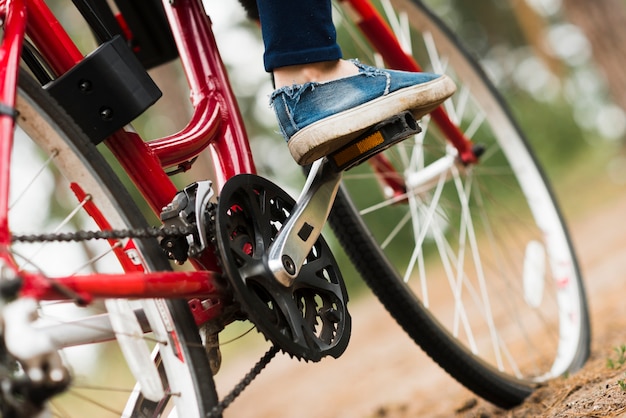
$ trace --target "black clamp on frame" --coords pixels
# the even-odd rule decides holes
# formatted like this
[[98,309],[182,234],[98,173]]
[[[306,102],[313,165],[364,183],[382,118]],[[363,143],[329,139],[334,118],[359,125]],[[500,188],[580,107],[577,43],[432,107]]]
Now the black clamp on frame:
[[15,108],[4,103],[0,103],[0,116],[10,116],[14,121],[18,114]]
[[104,43],[66,73],[45,86],[50,93],[84,131],[94,144],[98,144],[110,135],[132,121],[161,97],[161,92],[122,37],[116,36]]

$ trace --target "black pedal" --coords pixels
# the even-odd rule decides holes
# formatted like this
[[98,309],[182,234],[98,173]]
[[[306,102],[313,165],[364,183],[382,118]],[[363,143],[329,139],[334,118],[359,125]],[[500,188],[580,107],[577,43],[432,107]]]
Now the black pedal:
[[375,125],[370,128],[356,139],[327,157],[330,163],[339,171],[344,171],[350,169],[366,160],[372,156],[409,137],[417,134],[421,132],[421,128],[413,116],[409,111],[405,111],[381,122]]

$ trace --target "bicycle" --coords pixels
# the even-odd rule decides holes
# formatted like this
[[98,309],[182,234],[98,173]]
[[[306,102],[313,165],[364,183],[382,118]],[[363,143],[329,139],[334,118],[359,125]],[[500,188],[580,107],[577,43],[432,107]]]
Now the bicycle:
[[[207,18],[199,0],[117,2],[118,16],[102,1],[74,1],[101,45],[85,58],[42,0],[0,0],[3,20],[0,157],[0,291],[2,295],[1,406],[4,416],[31,416],[51,410],[60,415],[80,406],[60,400],[59,393],[89,398],[83,391],[97,392],[100,369],[92,370],[95,380],[85,382],[70,350],[72,346],[118,344],[131,372],[130,387],[118,406],[110,389],[96,404],[122,416],[219,416],[279,350],[306,361],[341,355],[348,343],[351,321],[347,308],[348,298],[339,267],[320,233],[327,219],[363,279],[402,327],[441,367],[479,396],[505,408],[521,403],[540,383],[581,368],[589,354],[590,331],[584,288],[568,233],[549,186],[522,133],[484,73],[451,32],[421,1],[395,0],[374,5],[367,0],[341,0],[342,24],[359,59],[413,72],[423,67],[451,75],[461,88],[454,98],[417,124],[408,113],[399,116],[357,139],[382,138],[384,151],[372,156],[349,151],[315,162],[297,202],[270,181],[257,175],[242,121]],[[169,136],[145,141],[127,125],[161,94],[145,69],[179,57],[189,84],[195,114],[185,129]],[[212,377],[219,367],[219,334],[229,323],[249,319],[273,346],[229,396],[219,400]],[[215,177],[178,189],[171,178],[187,170],[206,148],[215,164]],[[112,167],[119,165],[160,220],[149,223]],[[109,357],[88,361],[90,367],[106,365]],[[48,217],[58,220],[55,228],[39,220]],[[441,294],[440,282],[448,283],[450,295]],[[66,304],[77,307],[71,312],[62,318]],[[173,270],[170,260],[187,266]],[[115,158],[104,159],[105,146]],[[398,136],[411,136],[397,145]]]

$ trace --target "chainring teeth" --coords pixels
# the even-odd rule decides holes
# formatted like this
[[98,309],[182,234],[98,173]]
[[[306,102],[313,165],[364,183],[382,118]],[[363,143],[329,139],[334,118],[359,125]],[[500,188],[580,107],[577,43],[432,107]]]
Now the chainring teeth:
[[351,319],[347,309],[348,297],[342,277],[330,250],[322,237],[315,244],[294,284],[289,288],[280,285],[274,278],[267,265],[265,254],[279,230],[288,217],[295,203],[289,195],[277,186],[265,179],[252,175],[239,175],[230,179],[222,189],[215,214],[215,235],[218,256],[244,313],[263,335],[282,351],[301,360],[316,361],[327,355],[337,357],[342,354],[347,345],[351,327]]

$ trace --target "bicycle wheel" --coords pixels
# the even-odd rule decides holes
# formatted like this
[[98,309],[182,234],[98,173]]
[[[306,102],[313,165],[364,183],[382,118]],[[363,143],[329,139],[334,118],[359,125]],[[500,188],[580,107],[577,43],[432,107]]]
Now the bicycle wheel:
[[[566,226],[546,179],[522,133],[486,75],[445,26],[420,1],[394,0],[382,2],[381,8],[402,45],[426,71],[451,75],[459,90],[445,105],[446,112],[470,139],[486,148],[478,163],[465,166],[459,163],[454,149],[428,116],[422,120],[423,133],[384,152],[385,164],[364,164],[344,174],[344,183],[334,206],[331,223],[339,240],[368,285],[413,340],[455,379],[483,398],[505,408],[520,403],[538,383],[579,369],[588,358],[590,339],[589,321],[584,288]],[[345,36],[344,53],[355,53],[361,61],[381,64],[377,51],[359,33],[348,13],[338,15],[340,39]]]
[[[13,233],[71,232],[98,228],[88,212],[74,193],[79,190],[91,199],[88,205],[95,205],[112,227],[125,229],[147,227],[147,222],[104,158],[68,116],[24,70],[20,75],[18,105],[19,114],[12,160],[9,224]],[[63,349],[60,354],[71,375],[71,387],[61,395],[51,399],[47,404],[53,416],[147,416],[167,416],[173,410],[177,416],[206,416],[217,400],[206,352],[200,340],[199,333],[186,301],[145,300],[140,305],[154,333],[132,337],[149,341],[157,367],[157,375],[162,375],[165,396],[160,403],[146,400],[135,386],[135,380],[129,371],[115,341]],[[47,242],[34,244],[14,243],[10,250],[23,269],[39,271],[50,277],[61,274],[121,271],[121,263],[113,254],[110,242],[57,243]],[[84,319],[80,322],[86,333],[90,326],[86,318],[105,312],[103,304],[97,302],[83,309],[67,304],[41,302],[39,322],[58,325],[67,320]],[[154,240],[132,240],[136,248],[128,247],[128,239],[119,241],[135,260],[141,260],[149,271],[166,270],[171,267]],[[3,364],[2,371],[14,370],[15,364]],[[156,333],[157,328],[165,329],[166,340]],[[4,412],[10,403],[0,396]],[[15,376],[2,375],[3,382]]]

